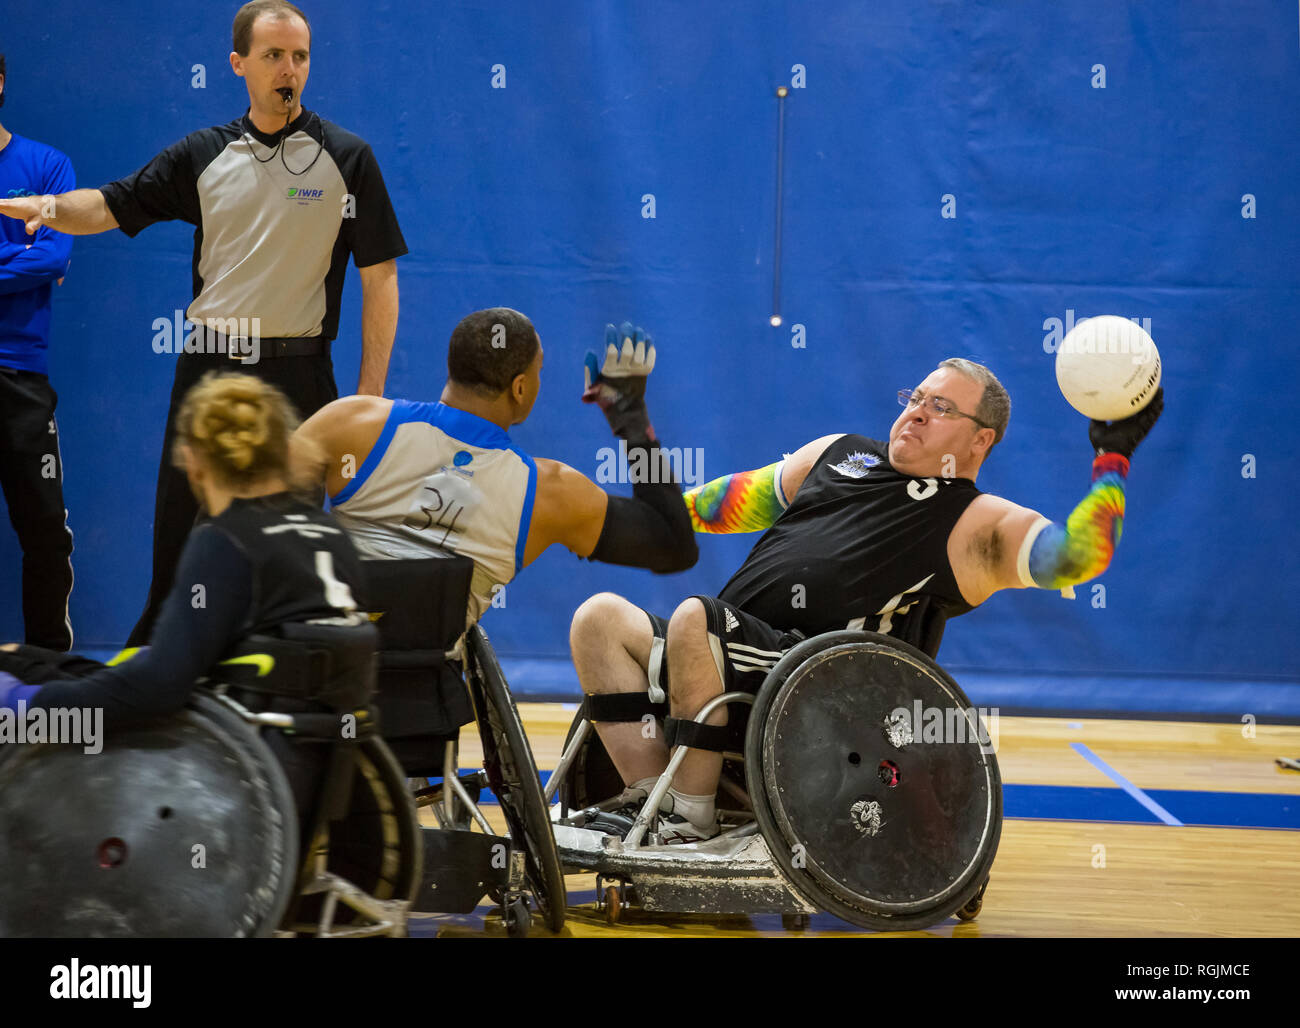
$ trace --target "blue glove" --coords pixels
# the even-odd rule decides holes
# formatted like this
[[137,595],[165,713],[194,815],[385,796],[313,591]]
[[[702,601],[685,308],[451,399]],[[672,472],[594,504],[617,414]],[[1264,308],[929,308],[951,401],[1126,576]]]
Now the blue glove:
[[604,412],[615,435],[630,442],[654,441],[656,437],[648,415],[644,399],[647,380],[654,366],[656,355],[653,340],[643,329],[625,321],[618,329],[611,324],[606,326],[606,345],[603,360],[592,351],[587,352],[584,364],[585,389],[582,402],[598,404]]
[[0,709],[16,709],[19,701],[28,701],[40,690],[40,685],[28,685],[9,673],[0,671]]

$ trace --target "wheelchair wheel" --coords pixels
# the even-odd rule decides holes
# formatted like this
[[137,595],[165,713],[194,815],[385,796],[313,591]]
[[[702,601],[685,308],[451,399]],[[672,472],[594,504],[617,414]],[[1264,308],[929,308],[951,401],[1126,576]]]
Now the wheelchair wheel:
[[86,755],[76,746],[24,744],[0,750],[0,936],[53,937],[211,937],[270,936],[289,903],[297,876],[297,834],[294,799],[281,766],[255,731],[212,698],[195,692],[184,712],[106,737],[102,753]]
[[419,822],[403,771],[385,744],[378,737],[363,741],[358,751],[351,803],[346,818],[331,825],[328,870],[335,872],[377,899],[414,899],[421,879],[423,853],[419,837]]
[[[423,854],[418,817],[404,772],[382,739],[375,737],[361,740],[357,747],[350,802],[346,816],[330,823],[326,868],[376,899],[415,901],[423,874]],[[320,896],[304,896],[293,916],[296,922],[314,923],[319,917]],[[353,924],[360,915],[340,904],[333,918],[336,925]]]
[[512,697],[485,632],[476,624],[466,635],[470,659],[467,680],[478,717],[489,784],[498,797],[516,845],[522,842],[529,887],[552,932],[563,930],[567,905],[566,887],[539,775]]
[[1001,782],[996,760],[961,688],[924,653],[888,637],[865,632],[836,632],[802,642],[778,661],[757,695],[746,735],[747,777],[757,820],[774,858],[793,888],[809,903],[860,926],[885,931],[913,930],[936,924],[969,904],[985,882],[999,842],[1002,814]]

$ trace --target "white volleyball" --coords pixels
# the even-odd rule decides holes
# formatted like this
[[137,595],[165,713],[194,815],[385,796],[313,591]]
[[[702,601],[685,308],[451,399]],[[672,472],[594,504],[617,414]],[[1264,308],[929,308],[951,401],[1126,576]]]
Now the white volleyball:
[[1156,345],[1149,334],[1136,322],[1119,316],[1104,315],[1087,319],[1075,325],[1060,342],[1056,358],[1056,375],[1059,388],[1069,404],[1087,418],[1103,420],[1122,419],[1140,411],[1150,402],[1161,382],[1161,361]]

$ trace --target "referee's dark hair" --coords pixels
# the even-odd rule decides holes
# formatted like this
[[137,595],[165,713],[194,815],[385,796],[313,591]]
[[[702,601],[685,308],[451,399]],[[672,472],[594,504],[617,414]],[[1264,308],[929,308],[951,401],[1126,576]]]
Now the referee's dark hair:
[[524,373],[535,358],[540,344],[533,324],[524,314],[509,308],[498,307],[475,312],[464,318],[452,332],[448,350],[448,373],[451,380],[459,385],[495,396],[509,389],[515,377]]
[[5,56],[0,53],[0,77],[6,77],[6,83],[4,92],[0,92],[0,107],[3,107],[6,93],[7,93],[7,78],[5,64]]
[[311,33],[311,25],[305,14],[296,6],[286,0],[252,0],[241,7],[235,17],[232,28],[232,48],[240,57],[247,57],[250,53],[253,25],[259,16],[269,15],[276,19],[282,19],[293,16],[300,18],[308,28],[310,43]]

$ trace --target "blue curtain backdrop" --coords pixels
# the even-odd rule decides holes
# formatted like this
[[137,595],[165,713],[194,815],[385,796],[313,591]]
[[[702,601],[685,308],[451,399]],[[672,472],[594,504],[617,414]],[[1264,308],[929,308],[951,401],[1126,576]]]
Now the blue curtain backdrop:
[[[387,395],[436,399],[451,327],[471,309],[509,304],[533,317],[546,349],[542,396],[518,443],[594,475],[609,434],[599,413],[578,403],[581,358],[608,322],[631,318],[653,330],[661,356],[650,387],[651,414],[666,443],[703,449],[705,476],[761,465],[829,431],[885,435],[898,410],[892,397],[950,355],[973,356],[999,373],[1014,399],[1011,425],[978,484],[1061,520],[1088,489],[1090,454],[1085,421],[1058,394],[1048,343],[1052,319],[1111,313],[1147,319],[1164,358],[1167,412],[1134,461],[1123,540],[1099,597],[1086,585],[1072,602],[1038,591],[1003,594],[949,626],[942,656],[979,704],[1300,714],[1294,507],[1300,437],[1294,327],[1300,299],[1300,28],[1294,2],[860,2],[708,4],[676,2],[314,3],[309,108],[367,138],[379,159],[412,253],[400,261],[401,314]],[[152,323],[190,301],[191,228],[169,223],[130,240],[118,232],[76,241],[69,278],[57,292],[50,374],[57,389],[77,582],[71,607],[79,648],[117,645],[133,623],[147,591],[154,483],[173,360],[151,351]],[[189,131],[240,115],[247,93],[227,65],[233,4],[6,2],[0,45],[10,67],[3,124],[67,152],[83,186],[119,178]],[[756,537],[703,538],[698,567],[668,579],[548,553],[511,585],[485,624],[521,689],[572,690],[566,658],[568,617],[586,595],[609,588],[665,614],[690,593],[718,591]],[[805,77],[787,99],[782,327],[771,327],[778,84],[792,84],[798,64]],[[343,392],[356,387],[361,297],[351,270],[334,362]],[[10,532],[0,532],[0,635],[19,638],[18,550]]]

